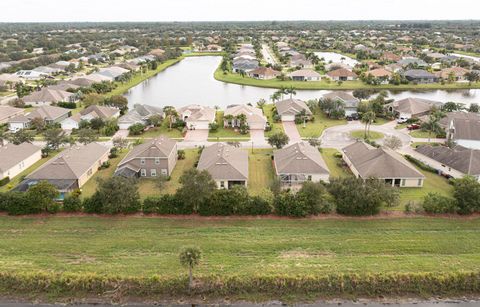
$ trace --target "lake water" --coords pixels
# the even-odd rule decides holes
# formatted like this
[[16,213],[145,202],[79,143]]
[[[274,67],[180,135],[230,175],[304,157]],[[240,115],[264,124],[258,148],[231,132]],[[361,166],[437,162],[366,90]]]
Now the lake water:
[[[232,104],[255,103],[262,98],[268,101],[270,96],[277,89],[271,89],[225,83],[214,79],[213,74],[220,63],[222,57],[214,56],[203,56],[201,57],[188,57],[151,78],[132,88],[126,94],[130,105],[138,103],[160,106],[171,105],[177,107],[194,104],[225,107]],[[467,106],[474,102],[480,104],[480,90],[448,90],[408,91],[389,91],[389,98],[400,99],[408,97],[415,97],[445,102],[452,101],[466,104]],[[304,100],[319,98],[324,94],[330,92],[325,90],[297,90],[296,98]]]
[[358,61],[354,59],[347,56],[345,56],[341,54],[333,52],[314,52],[314,54],[318,56],[320,59],[323,58],[327,64],[331,61],[332,62],[343,62],[343,63],[353,67],[358,63]]

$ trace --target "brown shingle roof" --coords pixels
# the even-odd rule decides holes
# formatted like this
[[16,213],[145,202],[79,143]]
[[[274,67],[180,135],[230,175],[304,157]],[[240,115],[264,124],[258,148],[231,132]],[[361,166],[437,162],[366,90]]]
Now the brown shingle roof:
[[41,118],[45,120],[55,120],[71,112],[71,110],[69,109],[59,107],[51,106],[43,106],[36,108],[30,113],[25,116],[30,119],[37,118]]
[[277,112],[279,115],[290,114],[294,115],[299,113],[303,110],[305,110],[306,114],[311,115],[312,113],[304,101],[298,99],[290,98],[289,99],[283,100],[276,103]]
[[221,143],[217,143],[203,149],[197,168],[200,170],[207,170],[215,180],[219,180],[223,179],[228,180],[248,180],[248,152],[232,146]]
[[21,162],[30,157],[37,152],[41,151],[41,148],[29,143],[23,143],[18,145],[12,144],[14,143],[10,143],[0,148],[0,171],[4,172],[10,169]]
[[24,97],[23,99],[25,103],[40,102],[52,102],[50,103],[57,102],[68,101],[70,97],[74,95],[73,93],[67,92],[62,90],[58,90],[47,88],[43,88],[42,90],[34,92],[33,93],[29,95]]
[[331,77],[357,77],[357,74],[353,72],[343,68],[342,68],[327,72],[327,75]]
[[305,142],[299,142],[274,152],[274,162],[277,175],[284,174],[329,174],[329,170],[320,153],[317,149]]

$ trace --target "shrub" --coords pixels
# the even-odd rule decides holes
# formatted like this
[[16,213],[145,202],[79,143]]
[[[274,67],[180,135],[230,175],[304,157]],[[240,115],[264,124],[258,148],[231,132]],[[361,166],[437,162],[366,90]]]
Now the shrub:
[[58,102],[57,105],[59,107],[70,109],[75,109],[77,106],[75,102]]
[[102,201],[97,193],[91,196],[93,197],[86,198],[84,199],[82,204],[84,212],[87,213],[95,213],[100,214],[98,213],[103,213],[103,206]]
[[454,190],[454,197],[456,201],[457,208],[457,212],[461,214],[469,214],[480,211],[480,184],[475,177],[469,176],[465,176],[464,178],[458,179],[453,180]]
[[20,192],[9,192],[4,194],[3,195],[3,204],[2,206],[6,212],[10,215],[21,215],[26,214],[37,213],[38,211],[32,209],[30,205],[30,201],[26,193]]
[[79,197],[78,195],[72,193],[72,194],[66,196],[63,203],[63,210],[66,212],[80,212],[82,209],[82,202]]
[[146,214],[193,214],[193,206],[189,204],[183,202],[178,198],[174,195],[167,194],[159,197],[149,197],[144,200],[143,205],[143,212]]
[[214,132],[218,131],[219,126],[217,122],[213,122],[209,124],[209,130],[210,132]]
[[436,169],[432,167],[413,157],[409,155],[405,155],[405,159],[406,159],[410,162],[418,167],[423,170],[434,173],[438,173]]
[[185,150],[178,150],[177,153],[177,159],[179,160],[183,160],[187,157],[186,156]]
[[437,193],[428,193],[423,200],[422,206],[425,212],[438,214],[439,213],[455,213],[456,209],[455,201],[452,199],[444,196]]
[[287,191],[283,191],[275,197],[274,202],[275,213],[282,216],[304,217],[308,215],[309,211],[308,205],[306,203],[304,199],[300,197],[296,197],[292,192]]
[[8,176],[0,180],[0,186],[3,186],[9,183],[10,182],[10,178]]

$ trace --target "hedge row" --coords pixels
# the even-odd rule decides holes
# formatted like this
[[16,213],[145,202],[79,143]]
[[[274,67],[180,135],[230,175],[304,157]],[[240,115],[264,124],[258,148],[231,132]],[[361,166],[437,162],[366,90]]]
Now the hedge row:
[[132,295],[146,297],[162,294],[172,297],[190,295],[203,295],[218,296],[254,294],[260,294],[276,297],[280,295],[292,295],[296,294],[307,295],[347,297],[356,296],[364,296],[373,297],[381,295],[386,296],[419,295],[423,296],[480,294],[480,272],[432,273],[346,274],[325,275],[321,274],[296,276],[288,275],[260,275],[246,276],[240,275],[224,276],[216,275],[196,277],[196,286],[190,291],[188,287],[188,280],[187,275],[183,276],[167,277],[163,276],[135,277],[108,276],[91,273],[58,273],[36,272],[26,273],[0,272],[0,290],[6,293],[20,294],[27,293],[38,293],[58,295],[71,293],[101,295],[112,291],[127,296]]

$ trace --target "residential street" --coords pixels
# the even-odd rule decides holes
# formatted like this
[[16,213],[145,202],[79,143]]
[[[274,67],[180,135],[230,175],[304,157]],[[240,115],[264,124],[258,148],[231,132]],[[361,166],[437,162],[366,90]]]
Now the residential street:
[[273,54],[268,45],[264,44],[262,46],[262,53],[263,57],[267,63],[274,65],[277,63],[277,62]]

